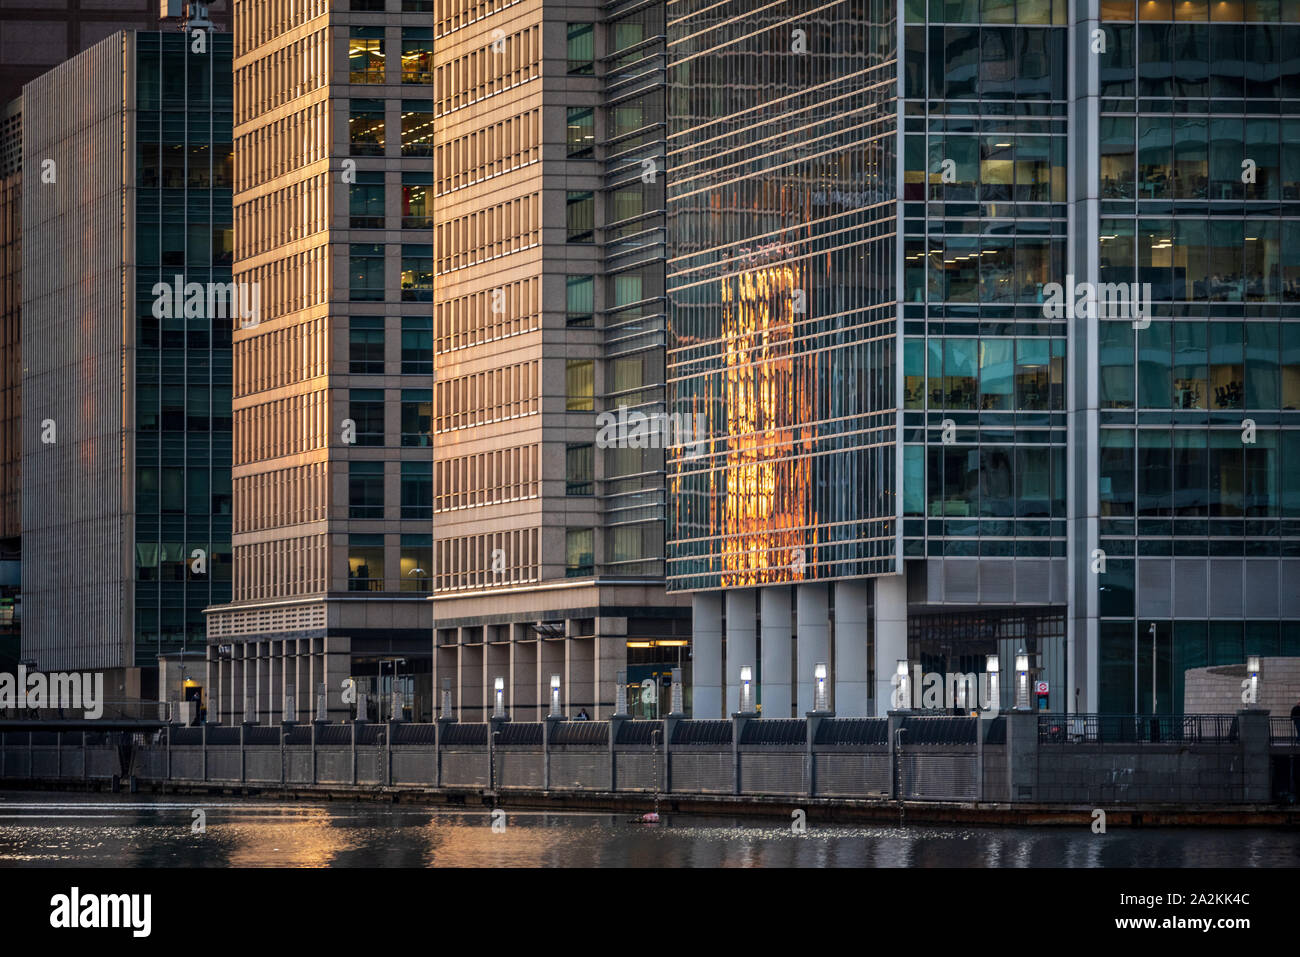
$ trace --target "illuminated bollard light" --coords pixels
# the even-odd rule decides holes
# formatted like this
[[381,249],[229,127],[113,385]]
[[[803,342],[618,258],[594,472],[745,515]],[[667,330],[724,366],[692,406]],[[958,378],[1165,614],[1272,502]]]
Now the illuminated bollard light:
[[1017,654],[1015,661],[1017,686],[1016,687],[1016,710],[1028,710],[1030,706],[1029,671],[1029,654],[1022,648]]
[[504,692],[504,681],[503,677],[496,677],[494,680],[494,707],[492,715],[495,718],[505,718]]
[[1258,702],[1258,687],[1261,669],[1260,664],[1260,656],[1256,655],[1250,655],[1247,659],[1247,671],[1249,682],[1248,692],[1249,696],[1247,703],[1254,705]]
[[747,714],[753,712],[752,667],[746,666],[740,669],[740,713]]
[[551,676],[550,688],[551,694],[550,717],[558,717],[562,715],[560,701],[561,677],[557,674]]
[[1000,709],[1000,660],[998,654],[989,654],[986,659],[986,663],[988,702],[994,710]]
[[828,712],[827,679],[827,666],[825,662],[820,662],[815,665],[814,671],[815,683],[814,712]]

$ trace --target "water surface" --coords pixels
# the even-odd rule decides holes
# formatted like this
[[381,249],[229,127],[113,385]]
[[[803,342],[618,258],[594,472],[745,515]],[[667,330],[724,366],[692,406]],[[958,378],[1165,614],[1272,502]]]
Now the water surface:
[[[1142,867],[1300,867],[1300,832],[1274,829],[1114,828],[1102,836],[1084,825],[1061,828],[979,828],[921,825],[833,825],[810,822],[802,836],[781,820],[664,814],[661,825],[633,824],[628,814],[505,810],[504,829],[493,831],[491,810],[341,802],[285,802],[223,797],[0,792],[0,866],[305,867],[755,867]],[[202,811],[205,833],[195,833],[196,811]]]

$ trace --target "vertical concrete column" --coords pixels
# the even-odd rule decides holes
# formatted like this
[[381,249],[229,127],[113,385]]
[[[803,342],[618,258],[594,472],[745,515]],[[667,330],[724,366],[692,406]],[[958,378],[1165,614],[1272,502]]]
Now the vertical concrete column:
[[318,685],[322,680],[317,658],[317,645],[318,639],[307,639],[307,652],[308,674],[307,678],[310,698],[310,710],[306,720],[313,721],[324,718],[324,715],[318,714]]
[[829,651],[829,590],[826,584],[805,583],[796,587],[797,630],[796,643],[797,675],[797,713],[804,714],[814,709],[814,668],[819,661],[830,664]]
[[1008,798],[1010,802],[1026,801],[1031,802],[1037,800],[1038,766],[1038,715],[1031,711],[1004,711],[1006,719],[1006,747]]
[[244,719],[244,711],[248,693],[248,674],[249,670],[247,658],[249,643],[245,642],[239,642],[234,644],[232,651],[232,667],[234,671],[234,678],[232,682],[232,693],[231,724],[240,724]]
[[[219,682],[220,668],[220,663],[215,654],[216,649],[210,645],[205,645],[205,673],[203,683],[203,688],[206,695],[209,709],[213,709],[216,702],[215,693]],[[194,720],[198,721],[197,713]]]
[[1248,803],[1268,803],[1270,796],[1269,711],[1261,709],[1237,710],[1239,747],[1241,751],[1243,773],[1241,779],[1242,792],[1239,800]]
[[755,696],[752,706],[757,704],[756,640],[757,636],[757,593],[755,589],[736,589],[725,592],[726,624],[726,667],[725,680],[727,715],[735,714],[740,708],[740,676],[742,667],[749,667],[753,676]]
[[892,680],[897,668],[897,660],[907,658],[907,613],[906,580],[904,575],[879,577],[875,579],[875,709],[877,717],[887,715],[893,691]]
[[[310,642],[302,639],[296,639],[295,644],[295,684],[297,700],[297,721],[311,721],[314,704],[314,691],[311,686],[309,677],[310,657]],[[307,666],[303,667],[306,659]]]
[[321,680],[326,686],[327,717],[330,722],[345,720],[349,716],[350,706],[342,701],[343,681],[350,676],[351,666],[350,638],[345,636],[328,636],[322,639],[323,648]]
[[267,675],[266,658],[264,647],[265,643],[259,641],[254,644],[255,665],[254,678],[254,723],[261,724],[265,716],[269,716],[269,703],[266,696],[269,689],[269,675]]
[[[216,675],[215,684],[209,684],[209,721],[213,723],[223,723],[224,709],[224,694],[228,684],[226,677],[226,665],[224,659],[217,657],[216,662]],[[218,650],[215,646],[209,646],[209,655],[211,661],[211,655]]]
[[760,589],[762,685],[763,716],[773,718],[789,718],[793,707],[793,695],[791,665],[792,654],[791,641],[793,629],[791,588],[783,586],[771,586]]
[[699,719],[718,719],[723,717],[722,682],[722,620],[723,598],[721,592],[703,592],[692,595],[693,630],[692,635],[692,662],[693,666],[692,717]]
[[267,723],[276,724],[284,720],[286,662],[285,651],[287,643],[284,639],[268,642],[268,647],[271,683],[270,698],[271,705]]
[[838,581],[835,585],[835,667],[832,699],[834,712],[840,717],[868,717],[871,694],[869,682],[870,663],[868,658],[869,636],[868,603],[869,582],[865,580]]

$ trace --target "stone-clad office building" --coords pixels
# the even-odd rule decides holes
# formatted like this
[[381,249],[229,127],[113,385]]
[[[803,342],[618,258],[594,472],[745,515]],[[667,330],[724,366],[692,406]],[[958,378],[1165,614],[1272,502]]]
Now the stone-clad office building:
[[262,283],[264,314],[258,327],[235,331],[234,601],[209,612],[209,682],[220,721],[314,716],[322,685],[331,720],[357,713],[343,695],[343,680],[357,677],[371,718],[393,714],[393,690],[407,719],[431,720],[447,681],[454,714],[469,721],[486,716],[497,677],[505,683],[505,705],[519,718],[546,713],[551,675],[560,674],[566,712],[609,713],[618,670],[668,671],[688,642],[685,599],[665,597],[662,581],[662,451],[599,447],[596,415],[609,407],[663,408],[662,181],[643,182],[644,161],[662,155],[661,27],[633,4],[379,0],[296,4],[252,0],[235,4],[236,278]]

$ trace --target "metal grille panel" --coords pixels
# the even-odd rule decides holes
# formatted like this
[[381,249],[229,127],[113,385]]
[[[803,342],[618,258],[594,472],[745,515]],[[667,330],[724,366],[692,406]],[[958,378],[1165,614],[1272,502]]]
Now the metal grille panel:
[[929,753],[905,752],[901,759],[902,789],[905,798],[940,800],[978,800],[978,780],[976,774],[976,758],[973,754]]

